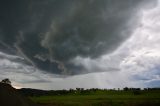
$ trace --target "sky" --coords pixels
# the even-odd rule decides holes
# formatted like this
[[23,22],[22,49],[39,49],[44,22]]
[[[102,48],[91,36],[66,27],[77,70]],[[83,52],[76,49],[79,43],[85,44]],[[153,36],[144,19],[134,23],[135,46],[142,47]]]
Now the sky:
[[32,88],[49,90],[49,89],[92,88],[109,88],[138,87],[142,88],[147,87],[160,87],[160,10],[160,0],[33,0],[18,0],[10,1],[6,0],[0,2],[0,76],[0,80],[8,78],[12,81],[12,85],[17,88]]

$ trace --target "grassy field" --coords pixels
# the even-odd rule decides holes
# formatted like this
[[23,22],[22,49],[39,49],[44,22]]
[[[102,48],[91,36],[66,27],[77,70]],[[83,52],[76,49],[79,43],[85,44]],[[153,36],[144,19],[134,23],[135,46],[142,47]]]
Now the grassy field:
[[60,95],[44,96],[34,97],[30,97],[31,100],[37,103],[42,105],[43,106],[160,106],[160,91],[141,91],[137,94],[135,94],[131,91],[98,91],[88,94],[74,94]]

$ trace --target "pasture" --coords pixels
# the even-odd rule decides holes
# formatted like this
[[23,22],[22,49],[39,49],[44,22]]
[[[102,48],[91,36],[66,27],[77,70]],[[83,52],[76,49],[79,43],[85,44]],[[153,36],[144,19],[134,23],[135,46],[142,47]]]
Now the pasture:
[[42,96],[38,96],[30,97],[30,99],[36,103],[41,105],[44,106],[160,106],[160,92],[159,90],[153,91],[115,91],[114,90],[112,91],[99,90],[97,91],[90,92],[87,94],[88,93],[83,93],[77,92],[79,93],[73,93],[62,95],[56,95]]

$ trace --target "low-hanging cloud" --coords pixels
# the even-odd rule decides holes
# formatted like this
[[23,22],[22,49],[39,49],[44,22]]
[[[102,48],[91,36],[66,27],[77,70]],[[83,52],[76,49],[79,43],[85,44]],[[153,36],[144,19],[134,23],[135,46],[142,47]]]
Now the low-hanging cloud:
[[43,70],[57,74],[81,74],[82,69],[84,71],[82,66],[75,66],[71,61],[78,57],[95,59],[105,54],[110,53],[117,49],[121,43],[129,37],[138,24],[139,19],[139,12],[142,8],[150,6],[154,4],[155,2],[147,0],[107,0],[55,0],[41,0],[37,1],[27,0],[16,0],[14,1],[3,1],[0,5],[0,10],[1,14],[0,19],[0,43],[1,51],[21,56],[29,63],[35,67]]

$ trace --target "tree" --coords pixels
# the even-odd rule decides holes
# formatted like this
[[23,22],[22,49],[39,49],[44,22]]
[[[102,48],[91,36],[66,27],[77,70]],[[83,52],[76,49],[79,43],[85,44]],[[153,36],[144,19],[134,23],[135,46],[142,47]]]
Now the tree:
[[11,81],[7,78],[5,79],[4,79],[0,82],[3,83],[11,85]]
[[130,88],[126,87],[122,89],[125,91],[128,91],[129,89]]

